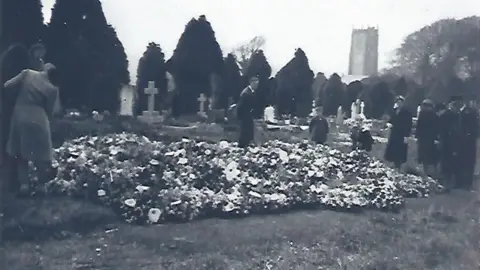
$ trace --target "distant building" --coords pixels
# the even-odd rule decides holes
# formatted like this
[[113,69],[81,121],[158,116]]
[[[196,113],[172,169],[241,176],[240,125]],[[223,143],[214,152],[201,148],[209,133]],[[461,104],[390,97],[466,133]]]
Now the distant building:
[[377,74],[378,70],[378,45],[379,37],[378,28],[370,27],[364,29],[352,29],[351,46],[349,58],[349,66],[348,75],[369,76]]
[[342,82],[348,85],[349,84],[352,82],[356,81],[360,81],[368,77],[367,75],[342,75],[341,78]]

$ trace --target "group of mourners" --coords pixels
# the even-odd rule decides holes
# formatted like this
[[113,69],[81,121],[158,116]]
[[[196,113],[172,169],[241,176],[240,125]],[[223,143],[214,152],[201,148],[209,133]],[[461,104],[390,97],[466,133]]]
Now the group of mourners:
[[[424,172],[428,175],[438,177],[447,189],[453,189],[457,188],[469,190],[473,187],[477,152],[477,140],[480,130],[479,114],[474,101],[466,102],[461,95],[454,95],[450,99],[448,104],[436,104],[428,98],[422,102],[415,129],[414,135],[417,140],[417,162],[423,166]],[[409,139],[412,135],[413,123],[413,114],[404,104],[405,98],[397,95],[387,125],[389,133],[388,140],[384,155],[385,160],[392,163],[398,170],[407,162],[408,156]],[[251,77],[249,85],[241,92],[237,107],[237,115],[240,127],[240,134],[238,142],[240,147],[246,147],[254,138],[254,113],[255,93],[259,82],[257,77]],[[323,144],[327,141],[329,130],[329,123],[322,113],[322,107],[316,107],[316,115],[310,120],[309,129],[311,139],[314,143]],[[374,139],[368,127],[357,125],[352,128],[351,135],[353,149],[371,151],[374,144]]]
[[[479,114],[474,101],[466,102],[461,95],[454,95],[450,99],[448,104],[436,104],[431,100],[427,99],[422,102],[416,125],[415,134],[417,141],[417,162],[422,165],[426,175],[436,175],[441,179],[444,186],[449,189],[473,189],[477,151],[477,140],[480,129]],[[397,97],[394,110],[389,122],[390,132],[384,158],[391,162],[399,169],[408,159],[408,140],[412,131],[412,114],[404,105],[404,97]]]
[[39,181],[47,181],[51,166],[53,150],[51,137],[50,122],[59,93],[58,87],[59,79],[58,72],[55,66],[50,63],[44,64],[42,59],[45,52],[44,46],[38,45],[33,46],[28,51],[24,46],[16,44],[9,47],[1,56],[0,61],[2,70],[1,99],[1,154],[1,180],[2,190],[9,189],[15,193],[26,195],[30,185],[29,172],[29,162],[33,162],[37,168]]

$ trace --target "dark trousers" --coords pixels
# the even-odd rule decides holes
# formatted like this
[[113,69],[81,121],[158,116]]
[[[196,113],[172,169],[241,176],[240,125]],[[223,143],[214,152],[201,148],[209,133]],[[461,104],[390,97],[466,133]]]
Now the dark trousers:
[[[24,186],[29,185],[30,181],[29,172],[29,161],[24,159],[8,157],[4,161],[4,165],[2,169],[2,178],[3,186],[5,189],[15,193],[19,191],[23,185]],[[51,161],[35,161],[34,164],[37,170],[37,174],[39,183],[45,183],[51,179]]]
[[254,137],[254,123],[253,119],[242,119],[240,122],[240,131],[238,143],[239,147],[243,147],[242,148],[246,147],[253,141]]

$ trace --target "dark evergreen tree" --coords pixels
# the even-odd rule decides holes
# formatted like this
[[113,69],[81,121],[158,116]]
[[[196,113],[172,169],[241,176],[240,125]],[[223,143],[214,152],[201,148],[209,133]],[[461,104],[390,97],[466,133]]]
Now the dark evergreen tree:
[[181,36],[171,59],[173,72],[177,85],[177,91],[174,99],[172,112],[175,115],[197,113],[199,108],[197,99],[201,93],[211,96],[210,78],[212,73],[222,74],[224,63],[222,51],[216,39],[215,34],[210,23],[203,14],[197,19],[190,20]]
[[272,96],[270,92],[270,88],[268,82],[271,75],[272,70],[264,54],[263,50],[257,50],[251,57],[245,72],[244,77],[244,88],[248,85],[248,79],[255,76],[259,78],[259,87],[256,92],[257,102],[255,107],[254,114],[256,118],[262,118],[263,116],[265,107],[269,105],[273,104],[273,101],[267,99]]
[[402,77],[398,79],[393,86],[393,94],[397,96],[401,96],[406,97],[408,93],[408,86],[405,77]]
[[394,94],[390,90],[387,83],[383,81],[380,81],[374,85],[368,92],[368,97],[365,101],[366,106],[365,113],[368,117],[376,119],[380,119],[386,114],[390,113],[394,103]]
[[312,85],[314,77],[313,71],[311,70],[306,56],[303,50],[299,48],[296,51],[293,59],[288,62],[278,73],[276,77],[278,82],[278,86],[277,90],[276,99],[277,110],[282,114],[290,114],[299,117],[307,117],[311,111],[313,98],[312,93]]
[[47,61],[51,62],[56,65],[61,74],[60,83],[60,97],[64,108],[71,108],[117,112],[119,105],[119,92],[121,85],[129,83],[128,63],[123,46],[119,40],[114,29],[106,21],[101,4],[99,0],[70,1],[64,0],[57,0],[52,10],[51,20],[48,26],[46,38],[47,52]]
[[155,110],[160,111],[163,103],[164,103],[167,92],[167,86],[168,82],[166,76],[166,71],[165,56],[159,44],[152,42],[150,42],[139,61],[137,69],[137,80],[136,84],[138,97],[135,107],[136,114],[141,114],[141,112],[147,110],[148,102],[148,97],[145,93],[144,89],[148,86],[148,81],[154,81],[159,93],[155,97]]
[[346,114],[346,115],[350,117],[351,115],[351,107],[352,103],[356,101],[361,93],[363,89],[363,84],[359,81],[354,81],[347,85],[345,93],[345,102],[343,105],[343,110]]
[[326,81],[327,83],[327,79],[324,74],[325,73],[320,72],[318,72],[314,79],[314,81],[312,85],[312,91],[315,102],[315,106],[322,106],[323,91]]
[[222,78],[223,84],[227,98],[227,103],[230,97],[234,103],[237,103],[240,94],[243,89],[243,80],[238,63],[234,54],[231,53],[227,55],[224,61],[224,70]]
[[44,17],[43,17],[41,0],[4,0],[2,3],[1,16],[0,16],[2,31],[2,37],[0,45],[0,53],[4,51],[9,46],[16,43],[20,44],[28,48],[37,43],[42,42],[45,32]]
[[324,88],[322,92],[323,92],[323,114],[326,116],[331,116],[337,114],[338,107],[342,106],[344,102],[345,90],[342,82],[340,77],[337,73],[333,73],[330,77],[326,83]]

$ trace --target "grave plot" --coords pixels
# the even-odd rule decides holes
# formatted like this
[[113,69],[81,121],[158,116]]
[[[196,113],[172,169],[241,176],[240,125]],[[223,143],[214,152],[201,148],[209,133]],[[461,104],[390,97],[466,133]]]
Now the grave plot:
[[[386,209],[397,209],[402,206],[405,197],[421,197],[443,189],[434,179],[401,174],[370,157],[365,153],[356,151],[346,154],[325,146],[313,146],[307,143],[287,143],[276,140],[267,142],[257,147],[251,147],[246,150],[236,147],[236,143],[221,142],[211,143],[184,139],[179,141],[166,143],[127,133],[97,137],[87,136],[68,141],[55,150],[55,166],[57,170],[55,178],[45,186],[49,194],[60,194],[84,198],[112,207],[129,222],[156,223],[167,221],[182,221],[214,216],[224,217],[281,211],[292,209],[318,207],[345,210],[369,208]],[[32,166],[31,174],[35,181],[35,171]]]

